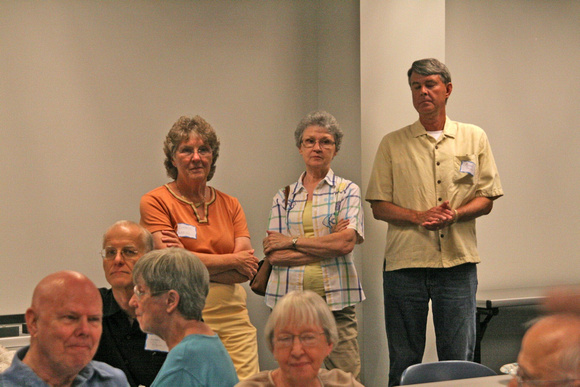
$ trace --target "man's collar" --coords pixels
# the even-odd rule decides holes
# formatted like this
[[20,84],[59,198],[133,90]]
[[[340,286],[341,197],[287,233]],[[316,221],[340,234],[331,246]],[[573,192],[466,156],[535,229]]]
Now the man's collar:
[[112,289],[100,288],[99,290],[101,294],[103,303],[103,317],[107,317],[115,314],[122,310],[116,301],[113,294]]
[[[446,115],[445,123],[443,131],[443,135],[447,137],[455,138],[457,131],[457,126],[455,122],[451,120]],[[411,125],[411,131],[412,135],[416,138],[423,135],[427,135],[427,131],[418,119],[416,122]]]

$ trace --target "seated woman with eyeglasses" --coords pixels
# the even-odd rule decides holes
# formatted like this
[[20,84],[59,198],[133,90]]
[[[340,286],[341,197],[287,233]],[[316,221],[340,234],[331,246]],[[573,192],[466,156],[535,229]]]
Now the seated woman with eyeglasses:
[[264,253],[272,266],[264,301],[271,309],[286,292],[294,290],[312,290],[324,299],[333,313],[338,331],[338,340],[334,345],[334,349],[324,362],[326,369],[336,368],[352,373],[357,379],[360,372],[360,359],[357,338],[358,333],[355,305],[364,300],[365,296],[356,271],[353,255],[355,245],[364,241],[363,213],[360,188],[353,182],[334,174],[330,166],[332,161],[340,149],[343,134],[335,117],[324,111],[317,111],[309,114],[300,121],[294,133],[295,143],[305,163],[305,170],[296,182],[281,190],[274,196],[269,218],[268,235],[263,241]]
[[278,302],[270,315],[265,327],[265,337],[268,345],[279,365],[278,369],[261,372],[237,384],[236,387],[293,387],[328,386],[332,387],[345,386],[362,386],[351,374],[338,369],[327,370],[321,368],[323,360],[332,350],[338,338],[337,330],[333,315],[324,300],[313,291],[292,291],[286,295]]
[[129,304],[135,308],[135,314],[141,328],[144,332],[155,334],[165,341],[169,352],[151,387],[201,386],[222,387],[231,387],[237,383],[238,379],[233,362],[217,334],[202,320],[202,313],[209,290],[209,272],[196,255],[182,248],[170,248],[151,251],[143,256],[135,265],[133,270],[134,292]]

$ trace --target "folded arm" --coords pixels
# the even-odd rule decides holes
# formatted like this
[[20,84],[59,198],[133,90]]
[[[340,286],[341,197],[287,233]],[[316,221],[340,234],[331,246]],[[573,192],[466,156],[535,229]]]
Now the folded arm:
[[[258,262],[258,258],[254,256],[254,251],[248,237],[240,237],[235,239],[234,244],[234,252],[227,254],[211,254],[192,251],[204,264],[208,270],[211,281],[229,284],[245,282],[253,278],[257,270]],[[164,230],[155,232],[153,234],[155,248],[159,249],[171,247],[176,247],[185,248],[174,231]]]
[[351,228],[347,228],[349,221],[344,219],[337,223],[331,234],[313,238],[299,237],[294,244],[293,241],[294,237],[285,235],[274,231],[267,231],[268,235],[263,241],[264,254],[266,254],[273,265],[284,266],[297,266],[320,261],[329,258],[345,255],[352,251],[357,241],[357,235],[355,230]]

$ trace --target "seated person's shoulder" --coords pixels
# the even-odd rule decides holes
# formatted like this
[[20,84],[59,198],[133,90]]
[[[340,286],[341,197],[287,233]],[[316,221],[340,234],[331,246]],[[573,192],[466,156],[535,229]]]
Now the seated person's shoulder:
[[325,386],[334,387],[345,387],[349,386],[356,387],[362,387],[363,385],[355,379],[353,375],[350,373],[345,372],[339,369],[335,369],[329,370],[321,369],[319,373],[320,378]]
[[271,377],[271,371],[263,371],[253,375],[246,379],[239,382],[235,387],[276,387]]
[[4,371],[11,365],[13,357],[14,357],[15,351],[11,351],[0,345],[0,374]]
[[119,369],[102,362],[93,360],[89,364],[85,369],[80,372],[79,376],[91,378],[99,382],[99,386],[129,386],[126,376],[123,371]]

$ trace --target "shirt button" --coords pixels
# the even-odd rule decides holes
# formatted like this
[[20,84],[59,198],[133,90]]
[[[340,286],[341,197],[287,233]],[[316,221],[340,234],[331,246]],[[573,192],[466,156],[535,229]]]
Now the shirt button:
[[444,238],[444,234],[440,234],[441,238]]
[[441,180],[439,180],[438,179],[437,184],[441,184]]
[[442,199],[443,198],[438,198],[438,202],[439,200],[441,203]]
[[439,166],[440,164],[440,162],[436,162],[436,165]]

